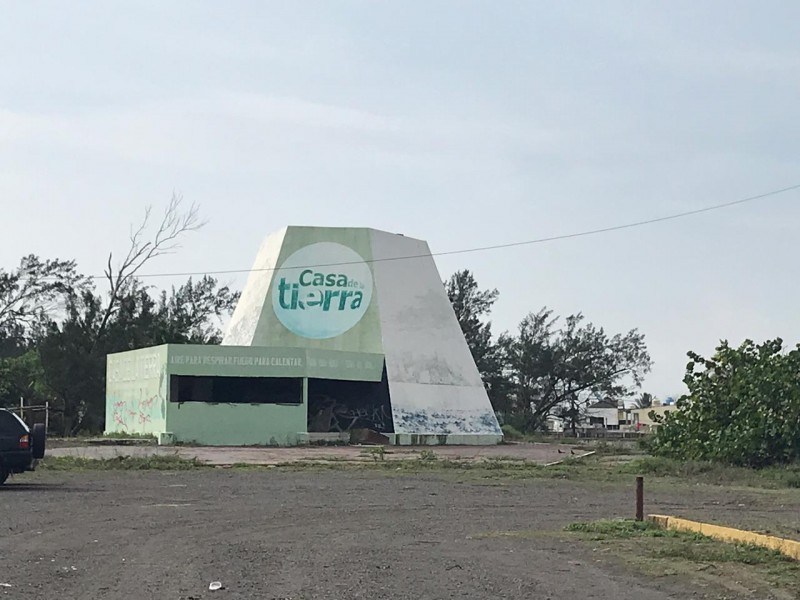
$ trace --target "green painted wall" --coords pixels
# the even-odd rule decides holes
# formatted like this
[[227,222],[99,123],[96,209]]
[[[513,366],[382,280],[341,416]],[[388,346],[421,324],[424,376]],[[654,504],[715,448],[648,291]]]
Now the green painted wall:
[[323,349],[287,347],[279,348],[267,347],[177,345],[170,345],[168,355],[168,374],[181,375],[272,377],[304,377],[367,381],[380,381],[383,369],[383,355],[354,352],[335,351]]
[[106,433],[126,433],[156,434],[166,430],[166,406],[168,393],[167,360],[167,346],[161,346],[110,355],[107,360],[106,391]]
[[302,403],[297,405],[189,402],[179,403],[169,401],[170,376],[273,377],[322,378],[369,381],[381,381],[384,359],[382,355],[321,349],[180,345],[167,345],[110,355],[107,360],[106,431],[147,434],[172,433],[177,441],[214,445],[293,445],[298,443],[298,435],[307,432],[307,387],[304,382]]
[[[307,431],[307,407],[303,397],[303,403],[298,405],[205,403],[201,402],[168,402],[167,425],[177,441],[210,445],[296,445],[298,434]],[[294,348],[259,348],[226,346],[169,345],[167,370],[170,375],[254,377],[304,377],[308,362],[305,350]]]
[[262,404],[258,405],[242,404],[233,405],[189,402],[181,404],[169,402],[167,410],[167,421],[173,434],[178,441],[211,445],[226,445],[230,446],[251,445],[296,445],[298,441],[298,433],[306,432],[306,404],[291,406]]
[[[377,298],[373,297],[364,315],[354,327],[340,335],[326,339],[312,339],[294,334],[279,321],[275,314],[272,301],[274,287],[280,283],[282,272],[279,268],[273,276],[259,322],[252,342],[252,346],[295,347],[340,350],[379,354],[383,351]],[[355,251],[371,268],[372,250],[368,229],[298,227],[289,227],[277,263],[280,266],[295,252],[309,245],[328,242],[342,245]],[[327,274],[339,271],[348,271],[347,266],[340,269],[333,266],[319,269]],[[326,259],[324,256],[313,259],[313,264],[325,264]]]

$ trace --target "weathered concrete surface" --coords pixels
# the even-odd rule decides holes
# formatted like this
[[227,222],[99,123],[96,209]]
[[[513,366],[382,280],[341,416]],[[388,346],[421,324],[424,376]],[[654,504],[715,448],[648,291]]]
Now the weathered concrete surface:
[[[695,587],[681,576],[651,579],[617,565],[612,559],[562,531],[572,521],[626,516],[632,501],[628,486],[543,479],[525,484],[493,486],[434,475],[397,476],[351,471],[322,472],[236,471],[219,469],[181,473],[139,472],[36,473],[15,479],[0,492],[0,581],[13,587],[0,587],[0,597],[71,600],[192,599],[223,598],[227,600],[407,600],[457,598],[468,600],[519,598],[559,600],[656,600],[724,597],[709,584]],[[652,510],[719,513],[715,501],[741,502],[734,490],[704,490],[686,486],[652,494]],[[209,581],[222,581],[225,591],[208,592]],[[511,531],[531,532],[526,538],[497,535]],[[725,591],[724,598],[756,597]]]
[[[82,446],[49,449],[48,456],[71,456],[87,458],[113,458],[119,456],[177,455],[187,459],[197,459],[212,465],[250,464],[255,465],[273,465],[303,461],[323,461],[338,460],[373,461],[369,453],[372,447],[364,446],[295,447],[291,448],[216,447],[98,446]],[[573,450],[569,445],[543,444],[510,444],[499,446],[439,446],[429,448],[425,451],[433,451],[437,457],[446,459],[475,460],[510,458],[544,464],[583,454],[583,450]],[[422,448],[392,446],[385,448],[384,460],[398,460],[419,458]]]
[[[480,436],[492,444],[502,440],[502,433],[477,368],[466,343],[427,243],[404,235],[363,228],[290,227],[270,236],[262,247],[223,340],[223,344],[299,348],[311,348],[380,354],[384,357],[391,402],[394,431],[400,434],[440,434]],[[310,279],[300,281],[301,273],[313,271],[325,278],[343,276],[363,289],[363,301],[347,309],[343,298],[339,310],[315,312],[319,302],[284,305],[284,290],[295,284],[310,293],[315,288]]]
[[380,324],[388,378],[395,434],[451,434],[493,436],[492,444],[501,439],[502,433],[479,373],[459,325],[427,243],[420,240],[371,229],[375,283],[379,306]]

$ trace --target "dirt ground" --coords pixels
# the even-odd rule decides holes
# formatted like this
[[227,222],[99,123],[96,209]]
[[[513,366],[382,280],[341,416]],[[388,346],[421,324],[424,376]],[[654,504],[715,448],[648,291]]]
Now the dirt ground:
[[[490,481],[471,479],[456,472],[405,474],[352,470],[216,469],[177,472],[40,472],[17,477],[0,490],[0,585],[0,597],[128,600],[132,598],[189,599],[432,599],[459,598],[481,600],[498,598],[654,600],[693,598],[771,598],[767,590],[754,595],[742,584],[735,591],[678,577],[648,578],[563,531],[568,522],[628,516],[632,506],[631,490],[619,484],[560,480]],[[754,501],[752,492],[687,486],[679,489],[658,486],[649,493],[648,511],[696,517],[743,514],[742,503]],[[800,505],[788,503],[779,508],[745,509],[771,520],[796,517]],[[225,589],[215,592],[207,590],[211,581],[220,581]],[[505,535],[509,532],[527,532],[525,536]]]

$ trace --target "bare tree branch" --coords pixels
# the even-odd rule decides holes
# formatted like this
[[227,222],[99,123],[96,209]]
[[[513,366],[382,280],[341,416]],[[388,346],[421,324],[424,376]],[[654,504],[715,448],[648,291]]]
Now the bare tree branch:
[[118,308],[121,292],[135,280],[136,276],[144,266],[157,257],[172,253],[180,247],[179,239],[185,233],[199,230],[207,223],[200,218],[199,208],[194,202],[183,211],[183,196],[173,193],[170,201],[157,228],[149,240],[144,241],[151,219],[152,207],[146,207],[144,218],[137,229],[131,228],[130,245],[126,256],[117,267],[113,266],[112,254],[109,254],[105,275],[109,285],[109,300],[104,312],[97,334],[98,339],[105,331],[109,321]]

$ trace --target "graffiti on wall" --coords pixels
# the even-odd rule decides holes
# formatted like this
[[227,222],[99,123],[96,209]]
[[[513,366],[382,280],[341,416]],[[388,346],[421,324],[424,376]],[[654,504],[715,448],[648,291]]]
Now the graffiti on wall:
[[145,430],[149,428],[155,420],[163,418],[164,405],[163,398],[159,394],[132,399],[123,399],[111,398],[112,414],[111,414],[113,430],[132,432]]
[[387,404],[383,403],[354,407],[325,395],[320,396],[309,399],[309,406],[313,405],[313,409],[309,408],[308,422],[310,431],[339,432],[344,433],[353,429],[362,428],[372,429],[376,431],[391,431],[391,412]]
[[165,420],[166,372],[164,363],[166,359],[166,350],[156,348],[109,356],[106,383],[107,431],[135,433],[151,433]]
[[159,377],[157,387],[153,385],[154,381],[133,389],[118,389],[109,393],[107,401],[111,409],[110,421],[105,427],[111,431],[147,433],[153,431],[154,424],[159,421],[163,422],[166,417],[166,403],[163,393],[166,374],[163,370]]

